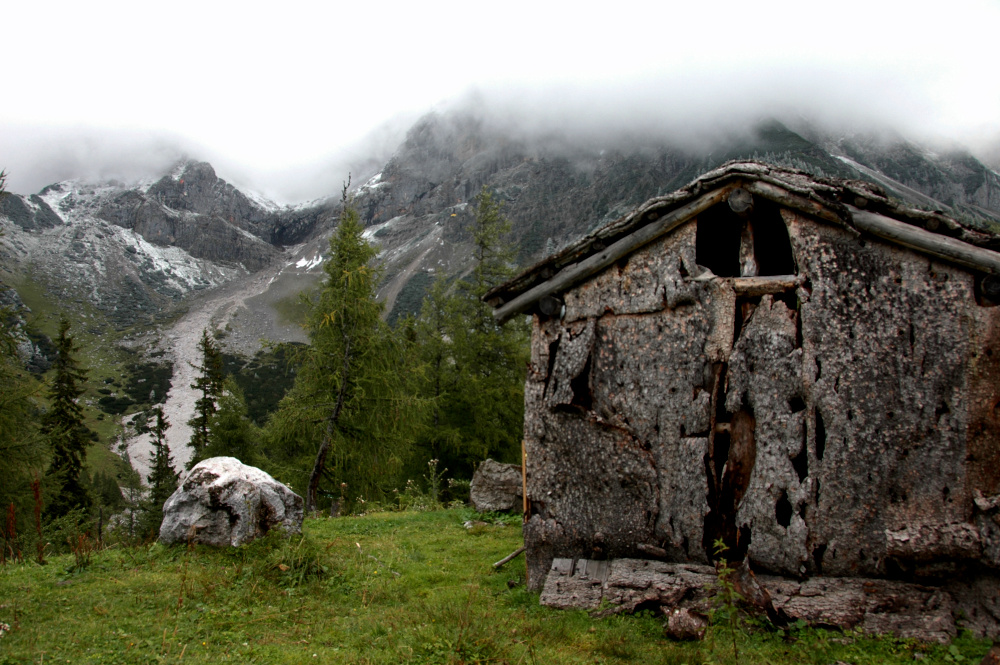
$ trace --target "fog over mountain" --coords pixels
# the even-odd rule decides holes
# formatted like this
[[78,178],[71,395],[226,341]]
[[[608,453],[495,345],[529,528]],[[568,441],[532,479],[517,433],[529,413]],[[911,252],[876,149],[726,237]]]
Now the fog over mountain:
[[508,2],[500,9],[440,0],[415,5],[398,2],[322,7],[292,5],[258,13],[245,6],[178,1],[166,6],[130,6],[126,11],[110,0],[84,4],[21,4],[5,9],[7,67],[4,104],[0,105],[0,167],[10,172],[10,189],[25,194],[70,176],[145,178],[183,155],[211,162],[228,180],[287,204],[335,193],[346,171],[363,172],[386,160],[418,116],[472,102],[493,118],[537,139],[558,132],[567,143],[669,136],[671,143],[704,146],[771,116],[790,126],[804,118],[830,131],[891,131],[924,144],[956,142],[994,164],[1000,156],[1000,81],[992,71],[995,26],[1000,25],[1000,6],[988,0],[960,0],[942,8],[846,0],[835,5],[769,0],[752,5],[724,1],[707,5],[624,1],[600,8],[564,3]]

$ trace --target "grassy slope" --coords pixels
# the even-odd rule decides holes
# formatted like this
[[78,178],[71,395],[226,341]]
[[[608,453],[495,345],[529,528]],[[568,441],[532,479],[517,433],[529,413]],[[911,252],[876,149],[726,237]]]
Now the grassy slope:
[[[98,552],[82,572],[68,572],[73,556],[53,558],[48,566],[10,565],[0,569],[0,620],[15,628],[0,640],[0,664],[51,662],[124,663],[662,663],[732,662],[731,640],[723,628],[714,628],[703,643],[675,643],[662,638],[661,621],[648,615],[594,620],[583,612],[553,610],[539,606],[537,595],[525,591],[523,557],[496,573],[489,565],[521,544],[519,526],[480,526],[468,532],[461,523],[472,515],[467,509],[425,513],[380,513],[367,516],[307,521],[304,539],[269,538],[236,551],[160,546]],[[905,663],[922,653],[925,662],[978,662],[989,645],[962,637],[950,648],[807,629],[784,636],[762,631],[740,636],[740,663]],[[316,564],[327,568],[324,575],[299,581]]]

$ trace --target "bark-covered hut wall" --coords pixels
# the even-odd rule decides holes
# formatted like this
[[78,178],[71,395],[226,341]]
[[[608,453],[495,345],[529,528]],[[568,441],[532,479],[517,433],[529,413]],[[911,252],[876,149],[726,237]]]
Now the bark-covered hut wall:
[[[852,231],[774,207],[772,216],[787,227],[789,259],[775,262],[766,253],[780,241],[746,230],[727,241],[711,210],[564,293],[563,317],[535,317],[525,416],[528,488],[532,514],[525,528],[530,586],[540,588],[553,557],[607,558],[655,556],[677,562],[708,562],[717,538],[728,543],[730,559],[747,556],[755,570],[790,576],[900,576],[947,573],[975,561],[1000,568],[1000,531],[994,523],[1000,479],[1000,311],[978,297],[974,275],[888,243],[863,239]],[[743,249],[731,278],[704,273],[699,252],[728,241]],[[794,278],[755,277],[763,260],[795,270]]]

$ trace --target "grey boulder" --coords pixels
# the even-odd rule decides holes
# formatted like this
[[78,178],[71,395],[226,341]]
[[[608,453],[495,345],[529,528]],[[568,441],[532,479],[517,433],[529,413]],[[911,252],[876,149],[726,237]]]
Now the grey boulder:
[[164,504],[164,517],[160,530],[160,541],[166,544],[192,542],[220,547],[241,545],[265,534],[272,528],[279,527],[290,533],[300,533],[303,520],[303,499],[265,472],[255,467],[249,466],[232,457],[217,457],[203,460],[193,468],[181,485]]
[[513,464],[506,464],[487,459],[479,465],[474,474],[470,488],[470,499],[475,509],[480,512],[495,511],[508,511],[522,508],[522,476],[520,466]]

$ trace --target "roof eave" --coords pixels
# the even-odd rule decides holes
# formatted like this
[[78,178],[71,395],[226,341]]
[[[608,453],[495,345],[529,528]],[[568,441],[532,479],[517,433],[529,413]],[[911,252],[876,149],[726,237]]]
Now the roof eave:
[[731,192],[741,187],[762,198],[860,234],[854,221],[861,219],[865,222],[864,231],[933,256],[994,275],[1000,274],[1000,253],[975,245],[996,244],[997,239],[969,229],[944,214],[906,208],[889,199],[879,187],[863,181],[833,181],[754,162],[737,162],[708,173],[672,194],[651,199],[626,215],[585,236],[562,251],[539,262],[507,282],[489,291],[482,299],[495,308],[493,316],[500,323],[529,310],[542,298],[563,292],[726,199]]

